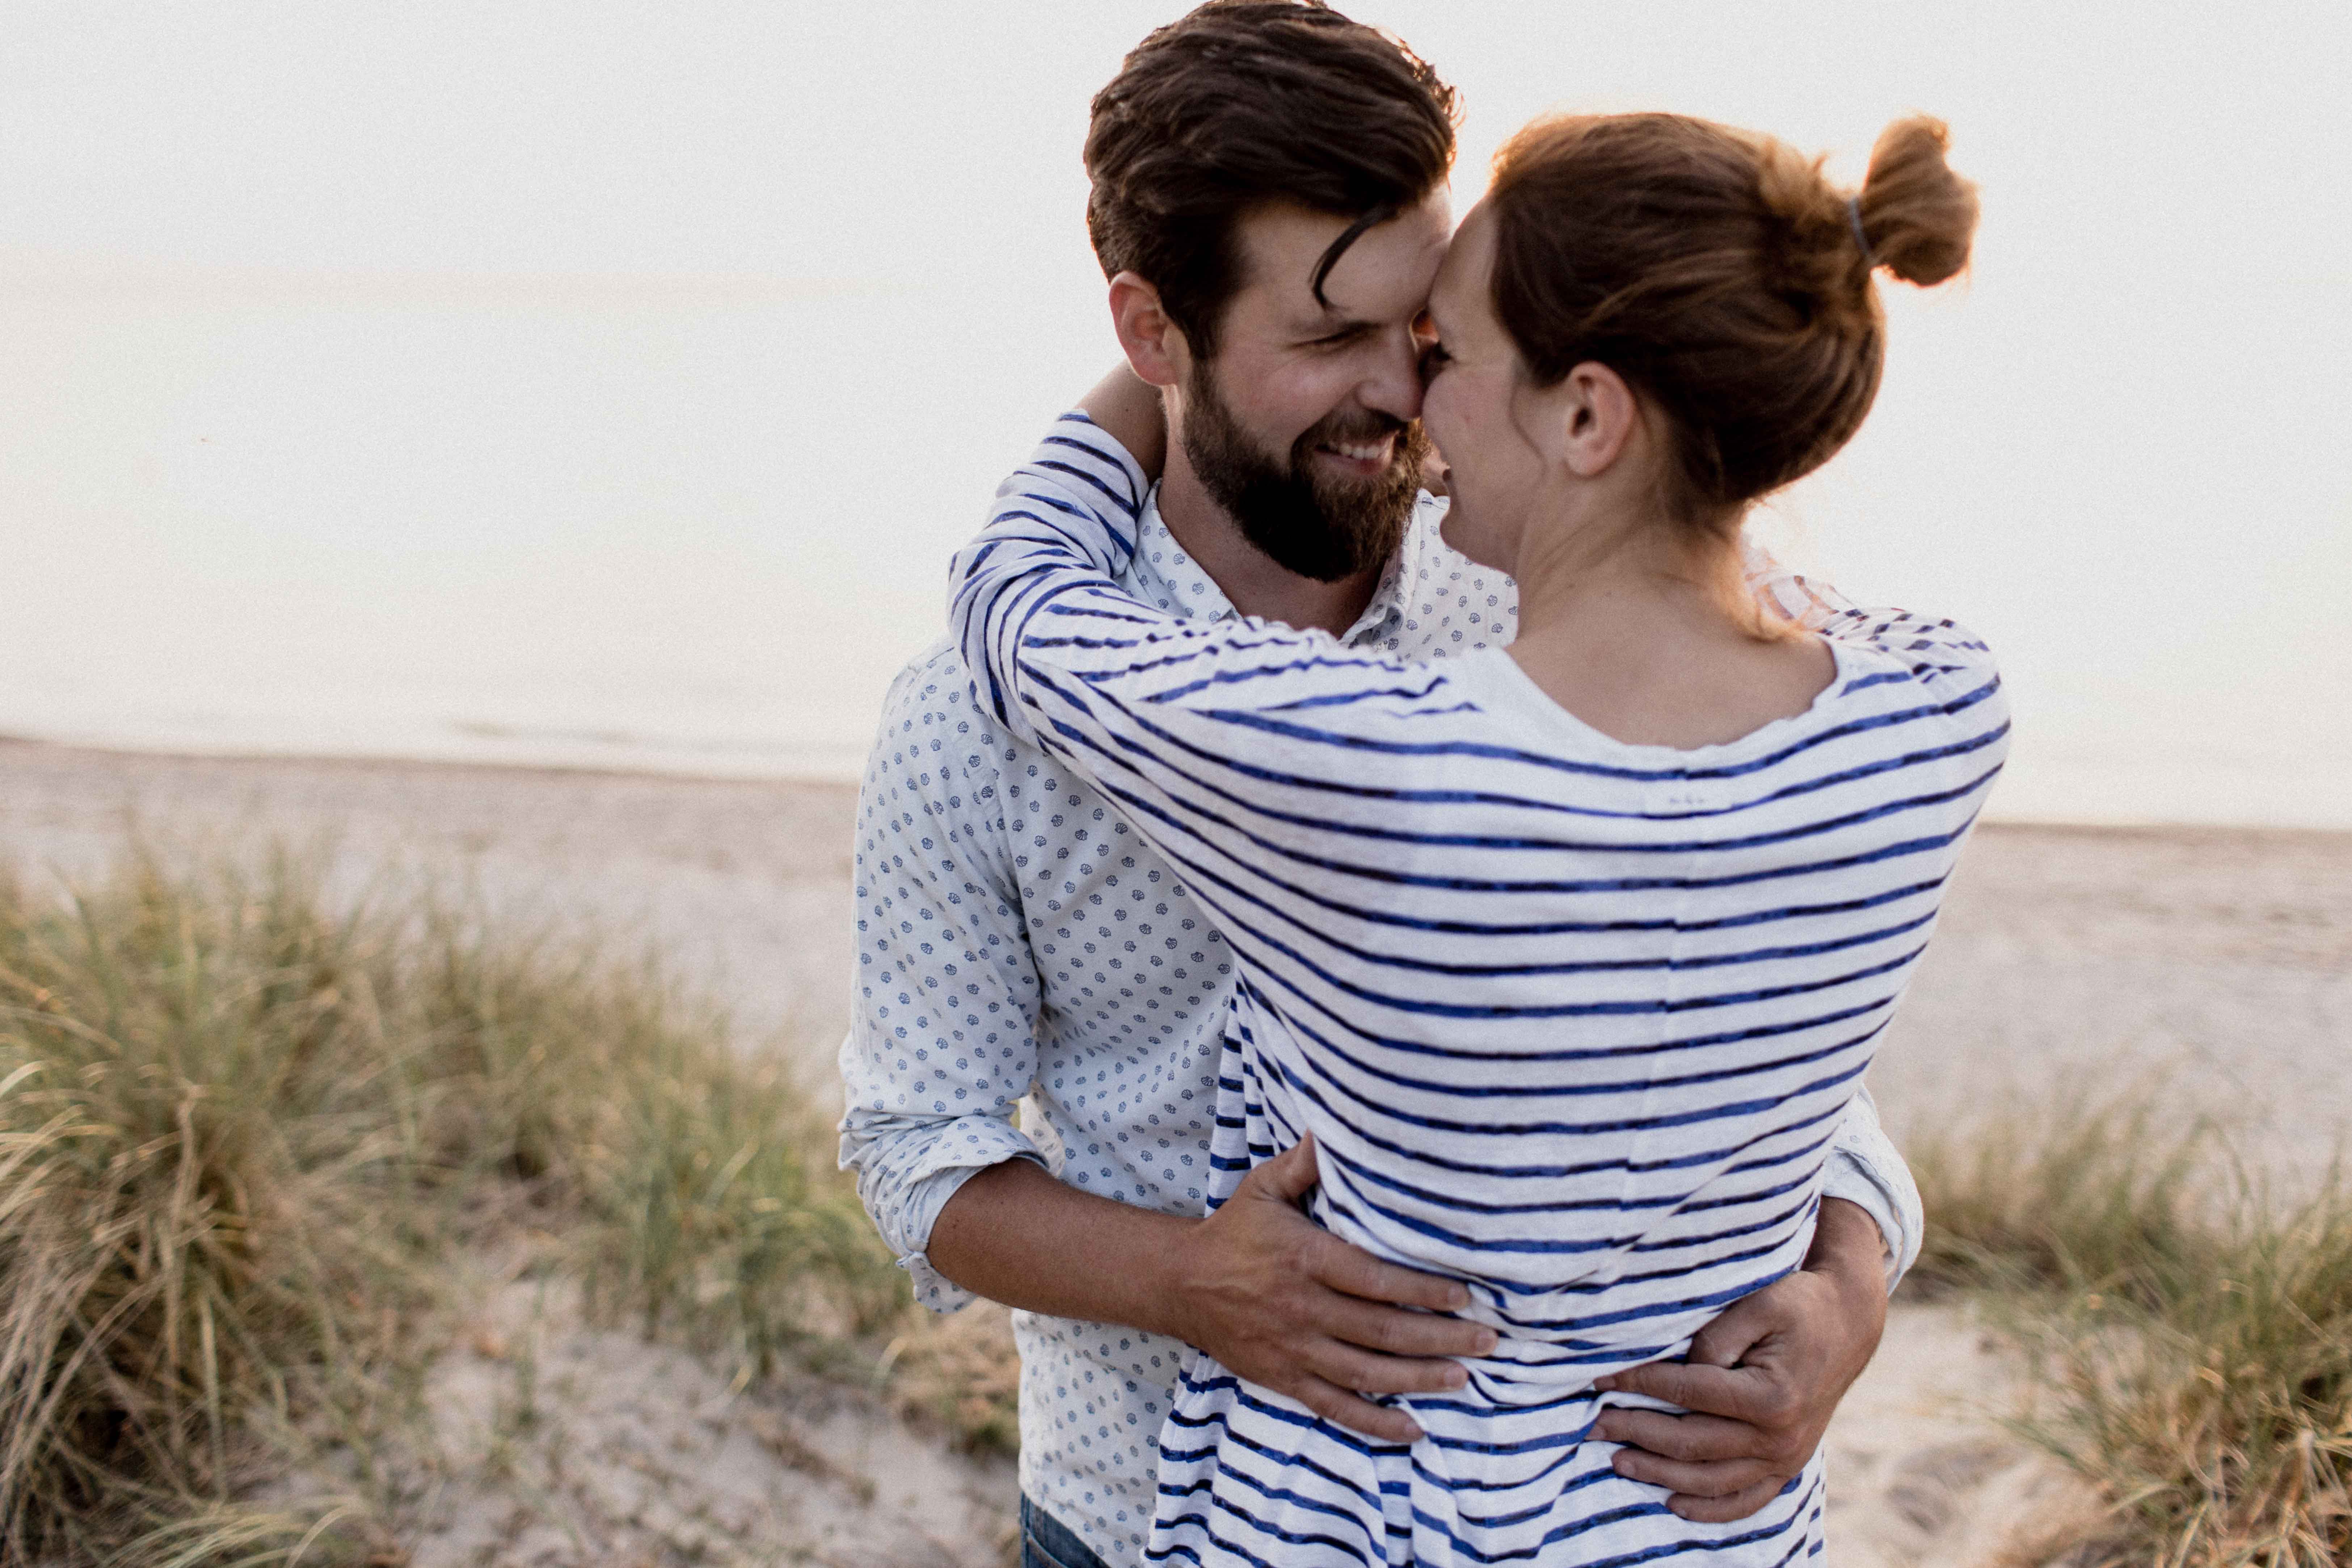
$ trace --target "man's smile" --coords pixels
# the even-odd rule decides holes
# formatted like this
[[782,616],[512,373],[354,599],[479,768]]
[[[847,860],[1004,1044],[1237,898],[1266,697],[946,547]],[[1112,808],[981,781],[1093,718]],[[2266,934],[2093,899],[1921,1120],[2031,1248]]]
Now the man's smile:
[[1370,479],[1384,473],[1391,462],[1395,449],[1396,435],[1392,432],[1371,440],[1320,443],[1314,448],[1318,456],[1355,478]]

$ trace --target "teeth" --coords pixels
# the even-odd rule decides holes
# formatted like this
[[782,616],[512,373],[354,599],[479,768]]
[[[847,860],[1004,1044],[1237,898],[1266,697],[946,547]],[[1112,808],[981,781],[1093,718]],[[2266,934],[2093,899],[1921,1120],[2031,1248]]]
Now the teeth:
[[1389,441],[1384,438],[1380,441],[1368,444],[1333,444],[1328,449],[1353,460],[1370,462],[1382,460],[1387,454]]

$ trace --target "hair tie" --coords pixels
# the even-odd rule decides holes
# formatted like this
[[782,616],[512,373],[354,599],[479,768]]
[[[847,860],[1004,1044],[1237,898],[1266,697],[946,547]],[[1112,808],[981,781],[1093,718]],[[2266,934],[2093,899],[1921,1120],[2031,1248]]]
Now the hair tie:
[[1874,253],[1864,230],[1859,205],[1859,194],[1848,197],[1847,212],[1851,227],[1858,245],[1867,270],[1874,270],[1877,265]]

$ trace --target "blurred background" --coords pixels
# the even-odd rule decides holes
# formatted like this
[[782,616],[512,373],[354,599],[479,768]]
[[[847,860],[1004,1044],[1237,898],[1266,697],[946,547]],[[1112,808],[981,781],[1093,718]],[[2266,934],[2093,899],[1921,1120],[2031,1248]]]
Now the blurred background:
[[[0,1173],[0,1559],[50,1563],[322,1562],[356,1568],[776,1563],[1001,1568],[1014,1547],[1017,1362],[1001,1308],[928,1320],[832,1163],[856,955],[855,778],[893,672],[939,635],[945,563],[1047,421],[1113,361],[1078,162],[1090,95],[1182,0],[855,5],[0,0],[0,1139],[16,1151]],[[1506,135],[1546,109],[1674,108],[1776,132],[1856,182],[1877,132],[1913,109],[1944,115],[1986,213],[1972,276],[1929,297],[1889,284],[1890,373],[1853,447],[1759,520],[1775,547],[1855,595],[1964,619],[2000,652],[2019,721],[2012,762],[1870,1083],[1926,1194],[1929,1249],[1829,1438],[1840,1564],[2352,1562],[2352,7],[2335,0],[2245,5],[1343,0],[1421,50],[1463,93],[1460,211]]]
[[[854,777],[890,675],[938,632],[941,573],[1003,469],[1114,355],[1082,220],[1081,142],[1089,96],[1173,3],[812,5],[16,4],[0,62],[0,732],[129,748],[507,761],[759,777]],[[1995,813],[2032,820],[2352,826],[2352,124],[2342,112],[2352,11],[2330,0],[2231,9],[2182,5],[1586,5],[1360,0],[1349,13],[1398,32],[1463,91],[1460,211],[1502,137],[1544,109],[1674,108],[1776,132],[1855,180],[1879,128],[1915,107],[1947,117],[1987,215],[1973,278],[1932,298],[1890,286],[1892,364],[1876,413],[1850,450],[1772,509],[1770,536],[1856,596],[1952,614],[1993,641],[2016,692],[2020,741]]]

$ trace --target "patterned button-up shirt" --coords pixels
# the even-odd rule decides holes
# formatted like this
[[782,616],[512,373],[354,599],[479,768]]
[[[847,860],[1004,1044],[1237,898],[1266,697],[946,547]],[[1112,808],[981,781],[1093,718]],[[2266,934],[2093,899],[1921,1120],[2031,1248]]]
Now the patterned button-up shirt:
[[[919,1301],[950,1311],[971,1297],[931,1269],[924,1254],[934,1221],[963,1180],[1007,1158],[1033,1158],[1078,1189],[1166,1213],[1199,1215],[1205,1200],[1218,1058],[1234,984],[1226,944],[1173,871],[1101,796],[1032,746],[1009,739],[973,703],[961,658],[942,640],[908,668],[892,687],[862,789],[856,844],[856,960],[851,1032],[840,1056],[847,1097],[841,1152],[877,1225],[909,1272]],[[1022,1488],[1107,1561],[1138,1560],[1153,1514],[1158,1437],[1183,1352],[1175,1342],[1139,1330],[1020,1312]],[[1508,641],[1517,613],[1514,584],[1453,551],[1438,537],[1444,504],[1424,495],[1376,593],[1344,640],[1411,658],[1446,655]],[[1921,1228],[1916,1190],[1864,1096],[1842,1129],[1824,1194],[1861,1204],[1886,1232],[1895,1276],[1916,1256]],[[1149,603],[1186,616],[1231,617],[1232,604],[1162,523],[1153,498],[1121,587]]]

